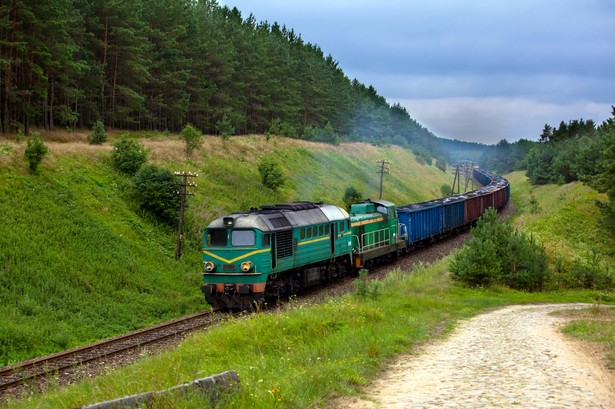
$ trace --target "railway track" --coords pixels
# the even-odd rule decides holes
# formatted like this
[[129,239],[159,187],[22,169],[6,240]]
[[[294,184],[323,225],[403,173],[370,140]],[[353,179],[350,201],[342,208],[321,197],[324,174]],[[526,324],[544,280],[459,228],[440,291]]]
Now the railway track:
[[209,326],[223,319],[228,318],[229,314],[216,313],[205,311],[186,316],[143,329],[88,345],[76,348],[51,355],[30,360],[14,365],[0,368],[0,396],[7,391],[20,386],[36,379],[47,377],[83,365],[134,349],[163,341],[170,338],[176,337],[193,330]]

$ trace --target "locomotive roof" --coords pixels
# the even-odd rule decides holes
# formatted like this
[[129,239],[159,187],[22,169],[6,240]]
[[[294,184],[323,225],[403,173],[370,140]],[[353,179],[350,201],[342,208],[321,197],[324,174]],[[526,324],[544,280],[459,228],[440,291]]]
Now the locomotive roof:
[[291,203],[263,206],[259,209],[252,209],[248,212],[239,212],[221,217],[211,222],[208,228],[244,228],[248,229],[255,228],[265,232],[272,232],[318,224],[322,224],[340,220],[348,219],[349,215],[345,210],[337,206],[320,203],[302,202]]

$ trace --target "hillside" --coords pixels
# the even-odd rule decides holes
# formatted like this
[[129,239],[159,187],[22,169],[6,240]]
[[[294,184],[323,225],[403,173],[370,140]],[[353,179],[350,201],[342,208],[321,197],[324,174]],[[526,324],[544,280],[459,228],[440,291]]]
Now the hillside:
[[561,185],[551,184],[539,186],[531,185],[524,171],[506,175],[511,184],[511,197],[516,206],[517,214],[514,220],[514,225],[525,232],[533,235],[538,242],[544,245],[556,274],[566,277],[572,275],[578,280],[584,280],[599,272],[612,275],[615,264],[615,240],[602,225],[600,212],[595,201],[607,202],[607,194],[600,193],[583,183],[575,182]]
[[[42,134],[50,152],[42,163],[40,175],[29,175],[24,157],[25,142],[7,138],[0,140],[0,209],[4,220],[0,227],[0,365],[90,342],[206,307],[199,290],[200,274],[200,242],[203,228],[214,218],[222,214],[265,204],[296,200],[324,201],[341,205],[345,189],[353,186],[367,197],[378,197],[379,176],[376,172],[376,159],[391,161],[391,174],[385,175],[383,199],[403,204],[440,196],[440,185],[449,184],[451,176],[418,160],[408,151],[395,146],[381,147],[358,143],[335,146],[276,137],[269,140],[261,136],[236,137],[226,142],[217,137],[207,137],[202,147],[187,159],[183,144],[174,136],[141,137],[140,142],[149,149],[149,162],[169,169],[196,172],[198,185],[189,199],[185,228],[184,259],[175,261],[176,229],[155,223],[140,213],[131,200],[131,180],[111,170],[110,153],[115,137],[102,146],[88,145],[85,134]],[[264,156],[274,157],[282,166],[288,183],[278,192],[262,187],[257,167]]]

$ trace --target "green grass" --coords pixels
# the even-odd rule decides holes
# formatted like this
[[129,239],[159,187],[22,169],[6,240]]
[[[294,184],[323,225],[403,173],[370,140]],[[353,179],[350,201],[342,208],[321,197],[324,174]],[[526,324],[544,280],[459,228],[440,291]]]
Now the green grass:
[[606,357],[611,369],[615,369],[615,309],[596,304],[591,308],[566,312],[570,317],[575,319],[566,325],[563,331],[567,335],[583,341],[591,343],[606,350]]
[[[391,358],[401,353],[412,352],[421,342],[448,334],[458,320],[467,318],[483,310],[503,305],[536,302],[562,302],[579,301],[592,302],[598,295],[594,292],[531,294],[511,291],[502,288],[471,290],[454,285],[446,272],[447,260],[429,267],[419,266],[410,274],[397,270],[381,282],[368,284],[378,287],[376,299],[351,295],[330,300],[319,305],[307,305],[297,301],[287,310],[277,313],[263,313],[230,321],[188,339],[177,349],[157,356],[146,358],[131,366],[67,388],[58,388],[41,397],[35,395],[7,406],[12,408],[51,407],[72,407],[146,391],[160,390],[195,379],[230,370],[237,370],[241,384],[241,391],[225,397],[219,407],[282,408],[305,408],[326,404],[332,397],[357,393],[375,377]],[[160,407],[205,407],[201,401],[176,400]]]
[[601,226],[599,208],[594,204],[597,200],[606,201],[606,196],[579,182],[562,185],[531,186],[523,171],[506,175],[511,184],[511,195],[517,209],[514,225],[527,233],[531,233],[539,242],[543,243],[552,261],[561,258],[568,260],[582,260],[587,263],[600,263],[604,266],[609,266],[612,272],[615,265],[615,238]]
[[[362,144],[334,146],[280,138],[238,137],[225,142],[215,137],[206,137],[202,147],[187,158],[183,144],[177,137],[157,134],[135,135],[149,150],[150,162],[168,169],[197,172],[195,196],[189,197],[185,225],[184,258],[175,261],[176,227],[159,225],[140,213],[131,200],[130,179],[113,171],[109,155],[115,135],[103,146],[88,145],[83,136],[56,133],[42,134],[50,152],[43,161],[38,175],[28,174],[23,152],[26,144],[9,137],[0,142],[0,211],[3,221],[0,225],[0,366],[94,341],[207,307],[199,288],[201,279],[200,253],[202,232],[209,222],[220,215],[266,204],[295,200],[320,200],[341,205],[345,188],[356,184],[366,197],[376,197],[378,188],[375,160],[384,158],[392,162],[393,173],[385,176],[384,198],[399,203],[433,198],[449,176],[432,166],[420,165],[409,152],[396,147],[378,147]],[[257,170],[259,161],[265,156],[272,156],[279,160],[288,183],[278,193],[263,187]],[[397,185],[415,187],[401,190]]]
[[62,349],[130,330],[204,307],[198,293],[198,275],[194,266],[194,257],[176,263],[171,245],[175,233],[171,229],[149,223],[136,215],[126,203],[125,181],[112,174],[102,165],[59,159],[56,163],[58,170],[33,177],[1,169],[0,206],[3,215],[0,242],[0,365]]

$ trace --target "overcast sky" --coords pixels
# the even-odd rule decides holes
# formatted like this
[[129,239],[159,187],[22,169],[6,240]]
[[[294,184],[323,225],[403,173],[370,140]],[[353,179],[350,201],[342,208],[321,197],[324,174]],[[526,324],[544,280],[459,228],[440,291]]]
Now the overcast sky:
[[245,18],[253,14],[257,21],[277,22],[291,28],[307,42],[319,45],[325,54],[331,54],[349,78],[374,87],[391,104],[398,102],[406,108],[412,117],[439,137],[496,144],[500,140],[537,139],[545,123],[557,126],[561,120],[592,119],[599,124],[611,115],[611,105],[615,105],[615,0],[369,0],[219,0],[220,4],[237,7]]

